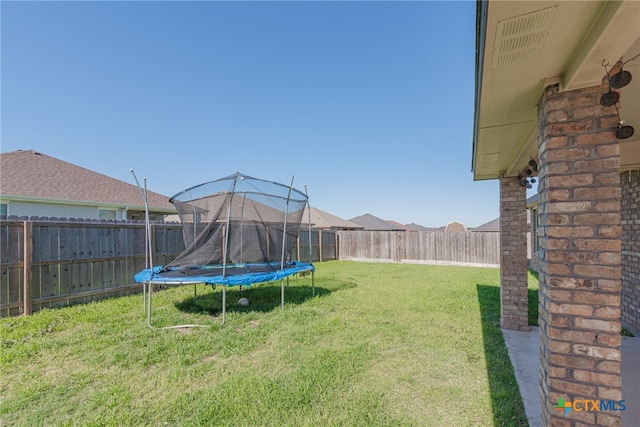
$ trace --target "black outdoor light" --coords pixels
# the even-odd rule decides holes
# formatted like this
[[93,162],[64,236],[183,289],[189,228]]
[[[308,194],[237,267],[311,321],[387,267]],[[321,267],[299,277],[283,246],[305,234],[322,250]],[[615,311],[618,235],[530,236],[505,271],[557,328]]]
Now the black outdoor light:
[[537,162],[532,159],[528,162],[528,166],[523,171],[518,174],[517,178],[519,185],[528,189],[531,189],[533,184],[537,181],[532,175],[534,171],[537,171]]
[[618,126],[615,132],[616,139],[626,139],[631,137],[634,133],[634,128],[629,125],[625,125],[623,120],[621,119],[619,110],[617,105],[620,99],[620,93],[612,90],[612,88],[619,89],[628,85],[632,81],[632,76],[630,72],[622,69],[627,62],[637,59],[640,55],[639,54],[620,64],[620,70],[611,76],[607,68],[608,64],[602,63],[607,75],[608,91],[601,96],[600,103],[603,106],[615,106],[618,119]]
[[623,125],[624,121],[619,121],[619,123],[618,127],[616,131],[616,138],[619,139],[626,139],[631,137],[634,133],[634,128],[631,126],[627,125]]
[[617,105],[615,106],[618,118],[618,127],[615,133],[617,139],[626,139],[630,137],[634,134],[634,128],[629,125],[625,125],[623,120],[620,118],[620,114]]
[[621,67],[620,71],[609,78],[609,83],[612,88],[617,89],[624,87],[630,83],[632,79],[631,73],[622,69]]
[[528,178],[523,178],[519,180],[519,185],[528,189],[531,189],[536,181],[536,179],[534,178],[526,179]]
[[600,104],[603,106],[610,106],[615,105],[618,101],[620,97],[619,93],[611,90],[611,87],[609,87],[609,91],[603,94],[600,99]]

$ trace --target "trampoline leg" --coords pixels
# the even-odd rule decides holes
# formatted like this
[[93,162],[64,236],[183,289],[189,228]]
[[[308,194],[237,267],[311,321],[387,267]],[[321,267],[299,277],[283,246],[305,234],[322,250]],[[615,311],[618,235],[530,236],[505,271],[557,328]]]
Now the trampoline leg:
[[315,292],[314,275],[314,271],[312,271],[312,296],[315,296]]
[[152,319],[151,321],[152,313],[152,302],[153,284],[147,281],[146,286],[148,286],[147,299],[146,307],[147,315],[147,322],[148,326],[152,329],[159,330],[176,329],[181,328],[204,327],[209,327],[209,325],[191,324],[174,325],[172,326],[156,327],[152,325]]
[[226,285],[223,285],[222,298],[222,324],[224,324],[226,319]]
[[284,278],[281,282],[281,309],[284,310]]
[[151,323],[151,314],[152,294],[152,289],[153,285],[149,282],[148,284],[147,282],[148,290],[147,295],[148,299],[147,306],[147,320],[148,326],[153,328],[152,324]]

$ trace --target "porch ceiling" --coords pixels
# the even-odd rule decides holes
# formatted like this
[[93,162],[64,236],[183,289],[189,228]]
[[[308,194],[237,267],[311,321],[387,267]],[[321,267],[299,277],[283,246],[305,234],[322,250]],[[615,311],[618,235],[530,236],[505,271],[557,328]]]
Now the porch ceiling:
[[[531,158],[537,158],[537,105],[546,86],[558,83],[561,92],[600,84],[605,74],[603,62],[613,64],[620,58],[626,60],[640,53],[640,1],[630,0],[617,2],[597,1],[478,1],[475,115],[472,166],[475,180],[496,179],[502,174],[506,176],[517,176]],[[640,58],[626,64],[624,68],[632,73],[633,79],[629,85],[621,89],[620,105],[622,118],[637,130],[632,138],[621,141],[621,162],[623,168],[640,167]]]

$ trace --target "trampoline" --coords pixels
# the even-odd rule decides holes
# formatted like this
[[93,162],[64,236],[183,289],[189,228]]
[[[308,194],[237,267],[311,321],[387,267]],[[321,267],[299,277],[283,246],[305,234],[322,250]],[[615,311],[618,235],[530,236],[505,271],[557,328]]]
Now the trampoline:
[[[202,283],[222,287],[222,324],[226,319],[226,286],[248,286],[264,282],[281,281],[281,306],[284,310],[285,279],[294,274],[310,272],[312,276],[312,295],[314,291],[314,268],[310,250],[308,263],[295,260],[292,253],[301,230],[301,220],[308,201],[307,193],[293,188],[293,181],[288,185],[256,178],[237,172],[232,175],[191,187],[171,197],[169,201],[175,206],[180,219],[185,249],[167,265],[153,266],[148,215],[146,221],[147,227],[146,268],[134,275],[136,283],[143,283],[143,293],[149,326],[153,327],[151,320],[151,308],[153,285],[176,285],[193,284],[195,297],[195,285]],[[143,195],[147,212],[146,189],[142,190],[136,177],[136,182]],[[173,328],[200,326],[204,325],[177,325]]]

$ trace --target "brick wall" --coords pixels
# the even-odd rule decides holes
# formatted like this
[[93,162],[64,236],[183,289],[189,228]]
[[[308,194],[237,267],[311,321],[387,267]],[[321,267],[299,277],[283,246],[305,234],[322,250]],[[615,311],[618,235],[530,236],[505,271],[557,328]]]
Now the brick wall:
[[580,399],[620,400],[622,395],[620,373],[621,212],[619,162],[619,145],[614,133],[617,121],[614,107],[600,107],[599,98],[608,88],[601,86],[560,93],[553,89],[547,90],[539,108],[539,138],[540,242],[539,305],[541,425],[572,426],[621,425],[620,412],[561,411],[554,407],[561,398],[568,402]]
[[501,288],[501,326],[506,329],[526,331],[530,330],[528,323],[527,253],[527,227],[526,188],[521,186],[515,177],[500,177],[500,270]]
[[621,317],[622,325],[636,336],[640,336],[640,209],[640,170],[628,171],[621,174],[622,203],[621,215],[622,221],[622,287],[621,298],[622,312]]

